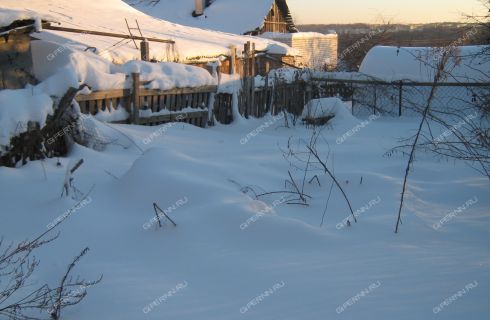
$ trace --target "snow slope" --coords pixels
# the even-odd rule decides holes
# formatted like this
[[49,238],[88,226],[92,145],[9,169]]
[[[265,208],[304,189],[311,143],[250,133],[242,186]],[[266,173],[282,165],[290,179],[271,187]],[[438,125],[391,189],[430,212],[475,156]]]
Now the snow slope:
[[9,145],[11,137],[22,133],[28,131],[28,121],[38,122],[41,126],[44,126],[47,116],[53,114],[53,102],[49,95],[42,93],[33,94],[31,90],[25,89],[23,90],[0,90],[0,156],[2,153],[3,146]]
[[[188,27],[153,18],[137,10],[120,0],[86,0],[82,1],[52,0],[1,0],[0,5],[0,11],[5,22],[9,16],[9,21],[26,11],[33,12],[50,20],[59,22],[62,27],[75,28],[106,32],[128,34],[125,18],[127,18],[131,27],[136,27],[136,20],[138,20],[143,36],[164,39],[170,39],[177,42],[173,51],[167,44],[150,42],[150,55],[152,59],[167,61],[185,61],[218,56],[224,54],[229,54],[229,45],[240,47],[252,38]],[[95,47],[98,54],[107,59],[121,64],[129,60],[139,59],[140,53],[131,40],[120,41],[120,39],[83,34],[65,33],[50,31],[44,31],[33,35],[37,38],[57,43],[64,46],[79,48]],[[288,53],[294,54],[294,50],[283,44],[269,40],[253,38],[258,50],[267,50],[271,53],[283,54]]]
[[[330,161],[358,216],[358,222],[350,227],[337,227],[350,214],[339,191],[334,189],[329,203],[324,225],[320,224],[331,182],[325,175],[318,173],[320,186],[315,182],[305,185],[305,192],[313,197],[308,207],[285,204],[281,195],[272,194],[257,201],[241,193],[240,186],[251,186],[258,192],[283,190],[289,171],[299,183],[303,174],[289,165],[280,149],[301,139],[308,140],[312,132],[302,127],[284,128],[282,121],[264,118],[205,129],[183,124],[169,124],[158,127],[114,126],[119,132],[99,123],[100,134],[113,142],[101,153],[79,146],[57,168],[55,159],[31,163],[20,169],[0,168],[0,233],[9,242],[32,237],[46,229],[47,225],[72,207],[76,202],[68,198],[59,198],[67,164],[82,157],[86,163],[74,174],[74,185],[85,192],[95,185],[88,204],[69,217],[61,226],[61,238],[36,254],[42,262],[32,284],[57,283],[66,266],[82,247],[89,246],[92,250],[77,266],[76,272],[88,280],[104,274],[102,283],[92,288],[83,304],[64,310],[69,319],[172,319],[195,320],[282,319],[286,320],[351,319],[465,319],[486,320],[490,311],[487,300],[490,287],[490,206],[488,182],[463,164],[435,160],[419,153],[410,181],[409,195],[400,234],[393,234],[405,160],[399,156],[384,157],[386,151],[397,144],[398,138],[412,133],[417,124],[410,119],[381,118],[371,122],[340,144],[334,142],[346,131],[345,125],[326,127],[317,146],[322,155],[330,154]],[[178,225],[175,229],[168,223],[160,230],[154,222],[153,201],[158,203]],[[437,228],[433,227],[466,201],[477,198],[477,202]],[[472,289],[440,308],[441,303],[472,283]],[[263,128],[244,145],[240,139]],[[265,121],[274,122],[264,129]]]

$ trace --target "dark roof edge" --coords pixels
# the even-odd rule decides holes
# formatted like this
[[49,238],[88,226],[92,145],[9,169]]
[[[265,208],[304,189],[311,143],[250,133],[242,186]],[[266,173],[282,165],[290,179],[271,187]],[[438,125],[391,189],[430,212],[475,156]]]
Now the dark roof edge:
[[275,0],[276,4],[281,11],[282,11],[285,16],[286,17],[284,17],[288,25],[288,31],[292,33],[296,33],[299,32],[299,31],[295,24],[289,8],[286,0]]

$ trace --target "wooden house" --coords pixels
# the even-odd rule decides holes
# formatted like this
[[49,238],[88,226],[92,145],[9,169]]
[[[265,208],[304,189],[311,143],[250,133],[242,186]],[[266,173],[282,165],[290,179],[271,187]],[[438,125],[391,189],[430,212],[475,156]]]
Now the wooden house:
[[133,6],[137,9],[157,18],[188,26],[214,30],[235,34],[250,35],[257,35],[267,32],[293,33],[299,31],[295,25],[286,0],[157,0],[124,0],[129,4]]
[[298,54],[295,60],[296,66],[310,68],[317,70],[331,70],[336,68],[338,60],[338,35],[334,32],[327,34],[311,32],[285,33],[269,32],[260,36],[284,43],[297,50]]

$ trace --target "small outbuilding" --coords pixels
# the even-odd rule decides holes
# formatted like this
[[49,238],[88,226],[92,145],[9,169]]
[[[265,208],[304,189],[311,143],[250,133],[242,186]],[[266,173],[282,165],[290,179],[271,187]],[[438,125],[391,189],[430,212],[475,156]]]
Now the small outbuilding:
[[31,19],[20,20],[8,21],[8,25],[0,25],[0,89],[14,89],[23,88],[28,84],[34,84],[36,81],[33,75],[33,64],[31,48],[31,41],[33,38],[29,35],[36,30],[36,21]]
[[265,33],[260,36],[286,44],[296,50],[297,50],[298,54],[295,62],[296,66],[311,68],[317,70],[331,70],[336,68],[338,57],[338,37],[336,33],[325,34],[310,32],[300,32],[296,33]]

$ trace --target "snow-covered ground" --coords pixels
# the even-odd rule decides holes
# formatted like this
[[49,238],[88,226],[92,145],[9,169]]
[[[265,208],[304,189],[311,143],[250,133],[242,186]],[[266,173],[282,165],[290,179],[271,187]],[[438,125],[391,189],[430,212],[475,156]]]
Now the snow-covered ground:
[[[355,119],[345,119],[324,130],[317,146],[322,156],[330,153],[329,162],[350,199],[359,221],[348,227],[343,223],[350,213],[339,191],[333,188],[324,223],[320,226],[331,183],[328,177],[318,172],[320,185],[306,183],[306,193],[312,197],[309,207],[285,204],[281,194],[274,194],[257,201],[240,192],[240,185],[266,191],[284,190],[289,169],[299,184],[304,174],[293,169],[282,155],[289,141],[308,140],[312,131],[302,126],[286,129],[282,120],[278,117],[243,121],[230,125],[202,129],[185,124],[169,124],[158,127],[112,125],[119,132],[100,123],[100,134],[113,142],[102,153],[77,145],[59,168],[55,159],[33,162],[20,169],[0,168],[0,233],[8,241],[18,241],[35,236],[77,203],[69,197],[60,199],[66,168],[78,158],[86,161],[74,175],[74,185],[84,193],[95,186],[84,205],[73,212],[60,226],[61,237],[37,254],[42,262],[31,284],[57,283],[67,264],[86,245],[92,250],[77,266],[76,273],[89,280],[104,274],[103,282],[92,288],[82,304],[66,309],[64,315],[70,319],[208,319],[212,320],[255,319],[315,320],[320,319],[487,319],[490,311],[488,296],[490,289],[490,206],[488,181],[463,164],[436,160],[419,153],[410,180],[410,189],[400,234],[393,233],[400,194],[405,159],[397,155],[385,156],[386,151],[397,144],[398,138],[412,134],[417,120],[409,118],[370,118],[354,128]],[[153,221],[153,201],[165,209],[178,226],[174,228],[168,223],[161,229]]]

